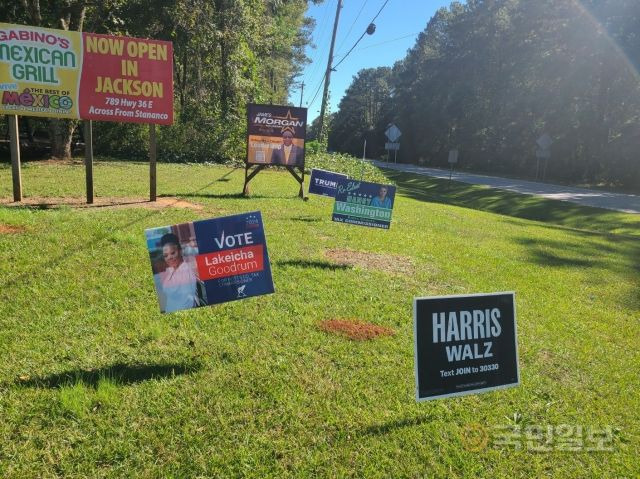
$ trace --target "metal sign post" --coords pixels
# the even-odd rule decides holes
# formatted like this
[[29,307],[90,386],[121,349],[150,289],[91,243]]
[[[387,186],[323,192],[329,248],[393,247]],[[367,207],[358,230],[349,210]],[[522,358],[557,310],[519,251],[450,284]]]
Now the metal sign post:
[[458,150],[450,150],[448,158],[448,162],[450,165],[450,175],[449,180],[453,179],[452,178],[452,174],[454,166],[458,161],[458,158],[459,154]]
[[385,132],[385,134],[390,141],[386,143],[385,148],[388,153],[387,157],[389,158],[389,151],[394,150],[394,163],[397,163],[397,151],[399,150],[400,144],[396,141],[401,137],[402,133],[396,125],[390,124]]
[[389,151],[394,151],[394,162],[397,163],[397,152],[400,148],[400,143],[398,143],[388,142],[384,144],[389,156]]
[[362,164],[361,175],[360,180],[362,180],[364,173],[364,169],[366,154],[366,144],[367,142],[365,138],[364,143],[363,153]]
[[553,140],[549,134],[545,132],[536,140],[536,142],[539,148],[536,151],[537,164],[536,171],[536,181],[539,177],[540,161],[542,159],[546,160],[544,162],[542,177],[542,181],[544,181],[546,177],[546,170],[548,161],[551,157],[551,152],[550,148],[553,143]]
[[537,163],[536,172],[536,181],[539,177],[540,163],[541,158],[544,161],[542,180],[544,181],[546,174],[546,166],[551,156],[551,151],[548,149],[537,149],[536,152]]

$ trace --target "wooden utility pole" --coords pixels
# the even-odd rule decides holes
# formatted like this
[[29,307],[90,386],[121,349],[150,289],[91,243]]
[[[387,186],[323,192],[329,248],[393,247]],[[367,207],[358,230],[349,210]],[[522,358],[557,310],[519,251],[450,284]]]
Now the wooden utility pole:
[[299,107],[302,107],[303,95],[305,85],[304,80],[301,84],[301,91],[300,102]]
[[342,7],[342,0],[338,0],[336,14],[334,24],[332,37],[325,78],[322,102],[321,106],[319,130],[319,137],[323,138],[324,120],[329,89],[330,79],[332,68],[334,47],[339,19],[340,11]]
[[7,115],[10,133],[10,147],[12,167],[13,193],[14,201],[18,202],[22,201],[22,188],[21,175],[20,152],[19,138],[18,119],[18,115]]

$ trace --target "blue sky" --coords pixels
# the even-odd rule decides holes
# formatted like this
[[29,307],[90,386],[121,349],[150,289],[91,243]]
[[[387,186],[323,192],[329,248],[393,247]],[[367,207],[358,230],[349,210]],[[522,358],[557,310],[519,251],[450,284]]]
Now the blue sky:
[[[330,87],[330,103],[332,112],[337,111],[337,106],[356,73],[361,69],[382,66],[391,66],[406,55],[407,50],[413,46],[418,33],[424,30],[429,20],[440,7],[449,5],[452,0],[389,0],[375,22],[377,31],[372,35],[366,35],[351,53],[331,76]],[[307,47],[307,55],[312,61],[305,69],[299,80],[305,82],[303,101],[302,106],[309,108],[308,115],[309,122],[318,116],[322,97],[322,89],[320,85],[326,68],[333,25],[338,0],[325,0],[321,5],[310,5],[307,15],[316,19],[316,24],[312,37],[312,41],[316,48]],[[343,0],[337,32],[333,65],[336,65],[354,44],[383,5],[386,0]],[[300,101],[300,88],[292,88],[290,92],[290,101],[297,106]]]

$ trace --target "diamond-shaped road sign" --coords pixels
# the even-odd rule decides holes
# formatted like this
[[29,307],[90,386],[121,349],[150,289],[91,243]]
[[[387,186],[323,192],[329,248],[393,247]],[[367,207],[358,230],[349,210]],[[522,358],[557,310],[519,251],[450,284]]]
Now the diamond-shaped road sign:
[[385,132],[385,134],[390,141],[391,142],[396,142],[400,137],[402,133],[401,132],[394,124],[391,124]]
[[545,133],[536,141],[538,145],[542,150],[546,150],[550,147],[553,142],[552,138],[546,133]]

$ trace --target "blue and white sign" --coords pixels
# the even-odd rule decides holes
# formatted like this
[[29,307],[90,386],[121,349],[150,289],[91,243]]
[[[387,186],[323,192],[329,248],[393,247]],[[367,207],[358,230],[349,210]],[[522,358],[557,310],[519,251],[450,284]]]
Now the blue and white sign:
[[226,302],[274,292],[274,288],[261,214],[257,211],[237,215],[145,230],[151,261],[155,287],[162,312],[170,312]]
[[332,219],[333,221],[358,225],[388,229],[390,225],[392,212],[395,196],[395,186],[360,181],[349,179],[341,179],[338,184]]
[[348,178],[347,175],[332,172],[318,169],[312,169],[309,187],[309,194],[313,194],[332,197],[335,198],[337,189],[338,182],[342,179]]

